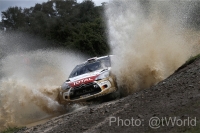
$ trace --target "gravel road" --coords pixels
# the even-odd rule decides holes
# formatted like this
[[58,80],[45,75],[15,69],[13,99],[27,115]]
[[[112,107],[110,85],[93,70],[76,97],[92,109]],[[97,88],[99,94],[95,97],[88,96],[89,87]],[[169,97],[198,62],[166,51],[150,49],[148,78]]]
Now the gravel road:
[[[169,132],[171,133],[184,132],[200,124],[200,59],[197,60],[176,72],[169,77],[163,81],[152,87],[135,93],[124,98],[96,105],[92,105],[82,109],[78,111],[56,117],[46,122],[46,123],[29,128],[25,128],[19,131],[19,133],[25,132],[26,133],[43,133],[41,132],[50,133],[62,133],[66,132],[71,133],[77,133],[81,132],[88,133],[114,133],[118,132],[135,133],[141,132],[140,133],[146,132],[150,133],[157,132],[162,133]],[[169,123],[174,121],[176,123]]]

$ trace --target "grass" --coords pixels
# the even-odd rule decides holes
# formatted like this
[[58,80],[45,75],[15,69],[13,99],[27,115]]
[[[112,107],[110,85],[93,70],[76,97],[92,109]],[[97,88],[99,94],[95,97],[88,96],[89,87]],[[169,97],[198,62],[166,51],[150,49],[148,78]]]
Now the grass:
[[200,133],[200,125],[195,126],[197,127],[193,127],[185,131],[184,133]]
[[187,63],[191,64],[193,62],[197,59],[200,58],[200,54],[197,55],[189,58],[186,62]]
[[18,131],[23,128],[16,127],[10,128],[12,127],[9,127],[3,131],[0,132],[1,133],[13,133]]
[[198,54],[198,55],[190,57],[183,65],[178,68],[175,72],[177,72],[188,65],[192,63],[197,59],[200,58],[200,54]]

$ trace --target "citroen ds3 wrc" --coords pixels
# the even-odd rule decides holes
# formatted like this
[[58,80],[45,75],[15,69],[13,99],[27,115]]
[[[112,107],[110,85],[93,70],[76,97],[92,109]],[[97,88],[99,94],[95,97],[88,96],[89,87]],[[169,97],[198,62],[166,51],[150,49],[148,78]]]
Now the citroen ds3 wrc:
[[88,59],[87,61],[83,63],[78,65],[74,68],[69,76],[68,80],[65,81],[60,87],[58,96],[58,100],[60,104],[65,104],[75,102],[80,102],[89,100],[95,98],[110,94],[111,93],[115,92],[117,89],[115,80],[115,76],[111,73],[111,59],[114,55],[107,55],[109,56],[96,57]]

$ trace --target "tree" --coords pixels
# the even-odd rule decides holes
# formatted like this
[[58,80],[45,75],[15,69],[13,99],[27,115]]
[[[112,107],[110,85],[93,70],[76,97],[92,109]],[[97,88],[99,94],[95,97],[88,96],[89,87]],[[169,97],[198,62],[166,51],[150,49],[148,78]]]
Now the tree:
[[25,21],[25,17],[22,11],[21,7],[12,7],[8,8],[8,10],[4,12],[2,12],[2,20],[5,26],[6,24],[6,26],[11,28],[13,29],[17,29],[25,24],[24,21],[25,23],[24,19]]
[[109,51],[109,47],[107,41],[105,30],[105,24],[103,20],[103,7],[99,6],[100,7],[95,7],[94,3],[90,0],[86,0],[78,4],[76,0],[52,0],[45,3],[40,4],[36,4],[34,7],[22,9],[17,7],[13,8],[10,8],[4,12],[3,18],[9,18],[5,19],[4,23],[9,29],[9,27],[15,30],[22,30],[42,37],[48,40],[51,40],[55,45],[49,45],[49,47],[60,47],[73,50],[80,51],[87,54],[91,56],[95,56],[107,54]]

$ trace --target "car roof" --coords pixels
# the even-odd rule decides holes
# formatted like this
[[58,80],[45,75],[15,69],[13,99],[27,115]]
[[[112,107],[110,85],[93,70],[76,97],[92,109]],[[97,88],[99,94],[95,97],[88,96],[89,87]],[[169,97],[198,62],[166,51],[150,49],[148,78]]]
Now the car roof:
[[100,60],[108,57],[112,57],[114,55],[109,55],[105,56],[95,57],[90,58],[86,61],[83,63],[88,63]]

